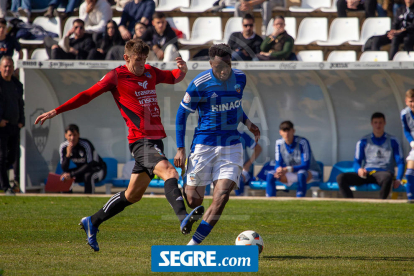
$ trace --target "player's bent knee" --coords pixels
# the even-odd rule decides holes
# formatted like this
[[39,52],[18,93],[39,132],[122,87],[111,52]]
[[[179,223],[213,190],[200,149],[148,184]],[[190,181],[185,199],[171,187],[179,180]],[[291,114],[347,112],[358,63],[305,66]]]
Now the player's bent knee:
[[194,198],[190,197],[192,198],[187,198],[187,203],[190,208],[193,209],[201,205],[203,201],[203,198],[199,199],[201,198]]

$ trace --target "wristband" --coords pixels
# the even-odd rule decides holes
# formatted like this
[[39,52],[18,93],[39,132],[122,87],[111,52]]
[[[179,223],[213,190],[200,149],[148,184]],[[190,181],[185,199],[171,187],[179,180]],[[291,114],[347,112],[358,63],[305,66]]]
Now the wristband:
[[293,172],[293,167],[292,166],[288,166],[286,167],[287,171],[288,172],[290,173]]

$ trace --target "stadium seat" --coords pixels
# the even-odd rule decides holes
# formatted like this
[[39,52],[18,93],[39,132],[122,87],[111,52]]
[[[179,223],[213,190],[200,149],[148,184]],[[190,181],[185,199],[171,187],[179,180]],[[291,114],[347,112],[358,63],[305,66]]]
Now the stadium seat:
[[117,23],[117,25],[119,25],[121,21],[121,17],[114,17],[111,19]]
[[301,6],[293,6],[289,7],[289,11],[292,12],[312,12],[323,7],[327,8],[331,7],[331,0],[302,0],[301,2]]
[[170,25],[172,27],[179,30],[183,33],[184,37],[184,39],[189,39],[190,37],[189,17],[169,17],[168,16],[167,21]]
[[220,17],[200,17],[195,20],[192,28],[191,39],[179,39],[179,42],[184,45],[204,45],[211,41],[218,40],[222,40],[222,25]]
[[190,4],[190,1],[188,0],[159,0],[158,3],[158,4],[155,10],[158,12],[165,12],[172,11],[176,9],[181,7],[188,8]]
[[414,61],[414,56],[413,52],[400,51],[401,52],[397,52],[393,59],[393,61]]
[[[23,22],[28,23],[28,18],[24,16],[19,16],[18,20],[19,19],[23,21]],[[7,16],[6,15],[5,20],[8,22],[15,18],[16,17],[11,16]]]
[[[296,39],[296,26],[297,26],[295,17],[285,17],[285,29],[287,33],[295,39]],[[269,36],[273,31],[273,23],[274,19],[271,19],[268,24],[266,31],[266,35]]]
[[[34,19],[33,24],[36,25],[43,27],[44,30],[55,33],[58,35],[59,39],[62,37],[61,32],[61,22],[60,17],[55,17],[50,19],[46,17],[42,16],[39,16]],[[22,44],[29,44],[38,45],[43,44],[43,40],[29,40],[21,39],[18,41]]]
[[328,62],[355,62],[356,60],[356,52],[354,51],[332,51],[329,55],[327,59]]
[[188,61],[190,60],[190,51],[188,50],[179,50],[179,52],[183,60],[187,62]]
[[319,187],[322,190],[324,190],[339,191],[339,187],[336,179],[339,174],[343,173],[354,172],[353,165],[353,161],[341,161],[333,165],[330,175],[330,176],[327,182],[321,184]]
[[[18,51],[14,51],[14,53],[12,57],[14,63],[14,67],[17,68],[17,63],[19,59],[19,53]],[[28,58],[28,53],[27,49],[22,49],[22,51],[23,55],[22,60],[27,60]]]
[[308,62],[323,62],[323,52],[320,50],[309,50],[307,51],[300,51],[298,52],[297,57],[299,61]]
[[304,18],[300,24],[298,32],[297,37],[294,42],[295,45],[307,45],[313,42],[318,41],[326,41],[328,34],[328,22],[327,18],[321,18],[313,17],[311,18]]
[[233,17],[229,18],[225,26],[223,38],[224,39],[219,41],[215,41],[212,43],[217,44],[224,43],[228,43],[230,37],[232,33],[237,32],[242,32],[243,28],[242,27],[242,17]]
[[350,18],[337,18],[333,20],[330,27],[328,39],[327,41],[319,41],[316,43],[320,46],[338,46],[346,42],[351,41],[359,41],[359,18],[354,18],[348,17]]
[[361,54],[359,61],[368,62],[388,62],[389,60],[389,56],[387,51],[367,51]]
[[364,45],[369,38],[373,36],[383,35],[384,34],[391,29],[391,19],[388,17],[372,17],[374,18],[369,18],[365,19],[365,20],[362,27],[360,39],[357,41],[349,41],[350,46],[351,45]]
[[192,0],[190,6],[186,8],[184,7],[182,7],[180,8],[181,12],[190,13],[199,13],[204,12],[212,8],[214,3],[218,1],[216,0]]
[[332,2],[331,6],[327,8],[328,7],[323,7],[320,9],[322,12],[329,13],[337,13],[337,0],[332,0]]
[[44,61],[49,59],[49,57],[47,53],[45,48],[39,48],[34,50],[31,56],[31,59],[34,60]]
[[64,27],[62,36],[63,34],[63,36],[67,36],[66,35],[72,27],[73,26],[73,22],[80,17],[72,16],[70,17],[66,20]]

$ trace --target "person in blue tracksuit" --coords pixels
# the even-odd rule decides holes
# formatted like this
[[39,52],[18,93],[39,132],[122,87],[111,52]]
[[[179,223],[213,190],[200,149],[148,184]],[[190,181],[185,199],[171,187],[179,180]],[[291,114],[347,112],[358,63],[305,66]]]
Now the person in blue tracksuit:
[[404,162],[402,148],[397,138],[389,134],[384,131],[386,122],[384,113],[375,112],[371,117],[372,133],[365,136],[357,142],[354,160],[354,168],[355,172],[344,173],[337,176],[337,180],[341,194],[346,198],[353,198],[353,194],[349,186],[360,186],[364,184],[376,183],[381,187],[380,194],[380,199],[387,199],[393,182],[395,165],[398,165],[398,174],[394,183],[394,187],[398,187],[403,176],[404,170]]
[[286,185],[290,186],[294,183],[298,183],[296,197],[306,197],[307,183],[320,180],[321,174],[320,168],[313,156],[309,142],[306,138],[294,135],[295,131],[293,123],[290,121],[283,121],[279,127],[279,132],[282,137],[276,141],[275,154],[276,163],[275,170],[268,173],[267,178],[266,196],[271,197],[276,195],[276,191],[275,180],[277,179]]

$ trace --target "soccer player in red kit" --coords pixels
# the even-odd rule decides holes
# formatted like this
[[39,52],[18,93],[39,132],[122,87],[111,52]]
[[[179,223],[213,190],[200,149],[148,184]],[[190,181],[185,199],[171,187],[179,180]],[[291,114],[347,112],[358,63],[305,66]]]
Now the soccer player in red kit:
[[124,208],[140,200],[155,174],[164,180],[165,195],[180,221],[182,234],[189,234],[192,224],[200,218],[204,212],[202,205],[187,214],[181,191],[178,187],[178,173],[163,153],[164,148],[162,140],[166,135],[161,120],[155,87],[159,83],[165,83],[172,84],[177,83],[184,79],[188,69],[186,64],[180,57],[176,59],[178,69],[170,71],[157,69],[145,63],[149,52],[149,46],[139,39],[134,39],[126,42],[124,58],[127,63],[110,71],[100,81],[90,88],[80,93],[57,108],[41,115],[36,119],[35,124],[50,119],[59,114],[82,106],[105,92],[110,91],[129,129],[128,137],[130,150],[135,160],[135,164],[127,190],[115,194],[98,212],[91,216],[82,218],[80,224],[87,234],[88,243],[94,251],[99,251],[96,235],[100,224],[124,210]]

